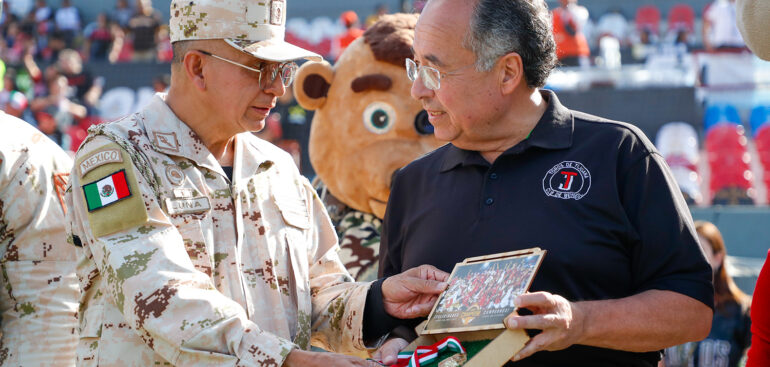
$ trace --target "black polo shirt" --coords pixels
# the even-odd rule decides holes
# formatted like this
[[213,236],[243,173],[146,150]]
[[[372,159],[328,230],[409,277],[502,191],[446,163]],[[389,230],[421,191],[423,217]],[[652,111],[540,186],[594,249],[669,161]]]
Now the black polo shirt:
[[[698,245],[690,213],[664,159],[640,130],[629,124],[611,121],[564,108],[552,91],[541,91],[550,105],[528,138],[505,152],[491,165],[477,152],[463,150],[448,144],[406,166],[395,175],[384,221],[380,254],[380,274],[388,276],[422,264],[431,264],[448,272],[464,258],[540,246],[548,252],[530,290],[552,292],[571,301],[617,299],[653,289],[674,291],[692,297],[713,308],[713,292],[710,267]],[[559,352],[541,352],[512,366],[656,366],[660,353],[633,353],[583,346],[574,346]]]

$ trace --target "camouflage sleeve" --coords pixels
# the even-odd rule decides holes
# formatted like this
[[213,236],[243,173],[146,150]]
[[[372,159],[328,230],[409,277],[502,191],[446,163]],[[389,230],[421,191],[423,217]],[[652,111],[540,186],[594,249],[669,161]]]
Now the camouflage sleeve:
[[[96,138],[81,147],[72,174],[72,230],[80,235],[86,257],[92,261],[103,279],[103,289],[109,296],[109,302],[121,312],[125,320],[148,346],[165,359],[175,365],[229,365],[250,366],[263,365],[266,361],[281,364],[294,346],[291,342],[264,331],[247,317],[245,310],[237,303],[217,291],[207,275],[195,269],[186,251],[181,234],[163,212],[149,184],[140,173],[129,175],[128,185],[132,192],[142,203],[146,220],[139,226],[115,225],[115,228],[101,227],[100,232],[111,232],[95,237],[91,225],[100,221],[100,216],[108,214],[116,221],[129,222],[136,213],[121,212],[121,206],[130,207],[127,199],[110,204],[114,211],[100,213],[104,208],[88,211],[83,187],[106,174],[123,169],[127,172],[137,172],[135,164],[123,149],[124,162],[107,164],[92,171],[105,170],[95,175],[86,174],[87,181],[77,173],[77,163],[91,152],[102,149],[111,142],[103,138]],[[131,351],[117,349],[118,353],[131,353]],[[119,345],[120,341],[102,340]],[[82,307],[92,307],[86,303]]]
[[34,365],[39,366],[74,366],[75,358],[77,297],[79,293],[75,274],[76,258],[75,247],[66,243],[63,198],[68,173],[72,162],[65,152],[41,134],[26,136],[20,133],[24,130],[14,124],[27,124],[22,121],[9,121],[2,117],[11,137],[0,139],[0,241],[1,251],[0,306],[2,310],[2,340],[0,344],[0,366]]
[[306,240],[313,246],[309,263],[309,273],[312,302],[312,344],[341,353],[357,353],[366,349],[363,339],[362,327],[365,302],[370,283],[355,283],[342,263],[338,255],[339,248],[335,231],[320,199],[309,183],[305,180],[306,189],[314,231],[310,231],[311,238]]

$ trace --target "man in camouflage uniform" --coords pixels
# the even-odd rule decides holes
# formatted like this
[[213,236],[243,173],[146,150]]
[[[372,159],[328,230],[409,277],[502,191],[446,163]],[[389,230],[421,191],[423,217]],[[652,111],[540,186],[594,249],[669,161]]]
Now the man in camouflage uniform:
[[0,138],[0,245],[2,249],[0,307],[2,311],[2,337],[0,345],[0,366],[74,366],[77,322],[78,281],[75,275],[77,249],[66,241],[64,195],[72,160],[60,147],[24,121],[0,112],[0,123],[4,127]]
[[122,366],[180,365],[295,366],[330,365],[368,365],[366,361],[346,355],[308,352],[310,343],[339,353],[360,351],[394,320],[367,320],[364,310],[383,309],[393,317],[406,318],[427,314],[445,283],[446,274],[426,266],[375,283],[354,283],[337,256],[337,238],[319,198],[286,153],[249,133],[264,128],[264,120],[293,77],[296,67],[292,60],[318,56],[284,42],[285,1],[204,0],[171,2],[171,36],[175,55],[170,92],[156,96],[144,110],[118,121],[94,127],[76,155],[69,198],[72,208],[70,219],[74,241],[84,249],[78,269],[81,280],[80,339],[77,352],[79,365]]

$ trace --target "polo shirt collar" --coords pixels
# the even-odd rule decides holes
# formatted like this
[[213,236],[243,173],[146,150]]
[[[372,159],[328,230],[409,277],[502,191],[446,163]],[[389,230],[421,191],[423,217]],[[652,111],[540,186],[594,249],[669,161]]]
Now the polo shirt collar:
[[574,119],[571,111],[561,104],[556,94],[550,90],[539,90],[544,98],[549,101],[548,107],[535,127],[530,134],[529,138],[524,141],[530,146],[535,146],[547,149],[563,149],[571,147],[574,128]]
[[[543,89],[539,91],[549,103],[543,115],[530,134],[528,138],[506,151],[502,155],[507,155],[522,151],[529,147],[534,146],[546,149],[563,149],[571,147],[574,128],[574,119],[571,111],[560,103],[559,99],[553,91]],[[461,165],[489,165],[478,152],[460,149],[450,143],[441,166],[441,172],[445,172]]]

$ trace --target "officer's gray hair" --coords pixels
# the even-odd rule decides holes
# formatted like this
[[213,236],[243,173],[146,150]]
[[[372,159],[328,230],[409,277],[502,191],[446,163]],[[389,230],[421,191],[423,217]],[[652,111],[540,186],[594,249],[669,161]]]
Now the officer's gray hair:
[[181,64],[185,55],[191,48],[191,41],[177,41],[172,44],[172,51],[173,53],[172,64]]
[[556,47],[552,32],[550,16],[545,0],[476,0],[478,1],[471,15],[469,30],[465,37],[464,46],[476,55],[476,70],[481,71],[489,71],[501,56],[511,52],[517,52],[522,58],[524,73],[527,84],[531,88],[542,87],[557,61],[556,54]]

